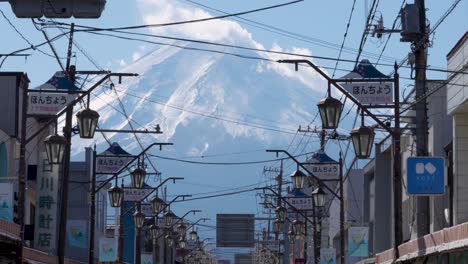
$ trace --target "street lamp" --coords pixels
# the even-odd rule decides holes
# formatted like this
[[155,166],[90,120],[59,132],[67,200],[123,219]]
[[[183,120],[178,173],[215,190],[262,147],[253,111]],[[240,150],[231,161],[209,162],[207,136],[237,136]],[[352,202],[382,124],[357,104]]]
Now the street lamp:
[[314,205],[317,207],[321,207],[325,206],[326,198],[326,194],[324,190],[319,186],[319,187],[312,192],[312,196],[314,200]]
[[82,110],[76,114],[80,138],[84,138],[88,139],[93,138],[96,130],[97,125],[100,115],[95,111],[88,108]]
[[198,236],[197,231],[193,230],[190,232],[190,239],[193,241],[197,240]]
[[362,159],[368,158],[371,154],[372,147],[374,140],[375,133],[372,128],[362,125],[360,127],[354,128],[350,134],[351,134],[351,136],[355,152],[356,157]]
[[307,176],[301,171],[298,169],[289,177],[291,177],[293,184],[293,188],[296,189],[302,189],[304,185],[305,180]]
[[65,148],[68,142],[64,136],[61,136],[57,134],[53,135],[48,135],[44,141],[48,162],[51,164],[58,164],[62,163],[62,161],[64,154]]
[[332,97],[331,96],[329,91],[328,97],[320,100],[318,104],[317,104],[321,118],[322,122],[322,128],[325,129],[336,129],[340,120],[341,115],[343,107],[343,105],[340,100]]
[[182,237],[181,240],[179,242],[179,246],[181,249],[185,249],[186,247],[186,242]]
[[283,223],[284,223],[286,219],[287,209],[284,207],[280,206],[275,209],[276,213],[276,216],[279,221]]
[[138,211],[136,211],[133,216],[134,218],[134,222],[137,229],[141,229],[142,228],[144,224],[145,216],[142,212]]
[[150,202],[151,202],[152,207],[153,211],[155,214],[159,214],[160,211],[162,207],[162,205],[166,202],[160,198],[157,195],[153,197]]
[[303,234],[304,228],[304,223],[300,220],[297,219],[293,221],[292,224],[294,232],[296,235],[300,235]]
[[150,226],[150,230],[151,236],[153,240],[157,240],[159,236],[160,231],[158,226],[156,225],[158,224],[155,224]]
[[186,232],[187,228],[188,227],[184,224],[182,223],[178,225],[177,228],[179,235],[180,233],[181,238],[185,237]]
[[281,222],[280,219],[275,219],[274,222],[274,228],[275,232],[279,232],[277,233],[281,232],[282,227],[284,223],[285,222]]
[[171,226],[173,221],[173,219],[175,215],[169,210],[164,214],[164,218],[166,226]]
[[174,241],[173,237],[169,234],[165,236],[165,240],[166,240],[168,246],[171,247],[174,245]]
[[293,243],[295,239],[296,235],[293,229],[290,229],[288,232],[288,240],[291,242],[289,243]]
[[123,192],[122,188],[121,188],[116,185],[108,189],[109,198],[111,207],[120,207],[123,199]]
[[131,179],[132,187],[135,188],[141,188],[143,187],[146,175],[146,170],[142,168],[138,167],[131,172]]

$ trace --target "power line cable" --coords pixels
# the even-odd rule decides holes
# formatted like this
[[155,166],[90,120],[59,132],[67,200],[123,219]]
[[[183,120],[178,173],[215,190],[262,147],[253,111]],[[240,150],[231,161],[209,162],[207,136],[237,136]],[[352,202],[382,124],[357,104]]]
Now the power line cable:
[[[230,14],[213,17],[183,21],[174,22],[157,24],[149,24],[133,26],[122,27],[108,28],[99,29],[92,27],[80,25],[79,27],[89,29],[94,31],[96,30],[100,31],[119,30],[139,29],[144,28],[161,27],[179,25],[194,23],[203,22],[214,20],[217,20],[225,18],[239,16],[254,13],[271,9],[274,9],[298,3],[305,0],[296,0],[289,2],[260,8],[247,11]],[[58,23],[64,25],[68,25],[65,23]]]
[[[342,50],[349,53],[357,54],[357,49],[350,48],[345,46],[342,48],[337,44],[325,41],[325,40],[314,38],[293,32],[253,20],[240,17],[235,17],[234,19],[239,22],[277,34],[294,39],[319,46],[337,50]],[[228,14],[228,13],[223,11],[200,3],[190,0],[182,0],[196,6],[204,8],[214,12]],[[377,54],[369,52],[364,52],[362,53],[370,57],[377,57]],[[384,58],[390,62],[396,61],[391,57]]]

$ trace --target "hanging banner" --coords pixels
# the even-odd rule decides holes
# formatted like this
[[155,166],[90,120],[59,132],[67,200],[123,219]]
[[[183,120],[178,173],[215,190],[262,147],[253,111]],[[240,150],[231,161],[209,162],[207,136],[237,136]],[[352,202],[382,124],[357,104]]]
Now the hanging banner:
[[362,104],[371,104],[369,105],[378,104],[389,104],[393,103],[393,83],[389,82],[380,83],[372,82],[367,83],[365,82],[359,83],[353,82],[355,83],[342,83],[341,85],[354,97]]
[[125,189],[124,187],[124,201],[134,201],[139,202],[143,200],[146,196],[154,190],[154,188],[130,188],[126,187]]
[[28,95],[28,109],[27,113],[31,115],[46,116],[54,116],[66,107],[73,102],[77,95],[72,94],[56,93],[52,93],[31,91]]
[[349,256],[360,257],[368,257],[369,253],[368,252],[368,231],[369,231],[368,227],[350,227],[348,230],[348,252]]
[[135,157],[130,154],[124,150],[122,148],[118,143],[114,142],[107,150],[100,154],[96,156],[96,174],[113,174],[118,172],[131,161]]
[[87,248],[87,225],[88,221],[84,220],[68,220],[67,223],[67,240],[70,246],[74,247],[83,248]]
[[141,263],[144,264],[153,264],[152,254],[144,253],[142,254],[141,255]]
[[11,183],[0,183],[0,219],[2,219],[9,222],[13,222],[13,216],[14,212],[13,207],[13,184]]
[[113,238],[100,237],[99,242],[99,261],[115,261],[117,258],[117,253],[116,240]]
[[36,207],[37,212],[36,215],[35,238],[36,248],[47,253],[55,253],[56,249],[56,243],[57,239],[56,234],[57,228],[57,208],[59,180],[59,165],[50,165],[48,162],[47,157],[45,152],[40,152],[38,160],[38,172],[36,184],[37,184],[36,190],[37,194]]
[[320,264],[336,264],[336,249],[334,248],[321,248],[320,251]]
[[311,171],[313,175],[321,179],[338,179],[340,170],[339,162],[335,161],[324,152],[320,151],[321,152],[314,153],[311,158],[307,160],[307,168]]

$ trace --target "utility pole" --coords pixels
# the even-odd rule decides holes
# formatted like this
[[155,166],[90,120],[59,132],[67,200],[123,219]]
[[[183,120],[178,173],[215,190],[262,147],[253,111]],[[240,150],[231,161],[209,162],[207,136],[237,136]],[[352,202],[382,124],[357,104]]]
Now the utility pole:
[[[61,190],[60,197],[60,213],[59,226],[58,249],[58,264],[64,264],[66,241],[67,214],[68,200],[68,183],[70,168],[71,141],[72,131],[73,105],[70,105],[67,107],[65,120],[64,135],[67,141],[64,152],[62,172]],[[73,42],[74,25],[72,22],[71,27],[67,57],[66,72],[67,76],[72,83],[75,83],[75,79],[76,69],[74,65],[70,65]]]
[[[427,55],[426,57],[427,39],[426,19],[425,10],[425,0],[415,0],[415,3],[418,9],[419,15],[419,22],[420,32],[419,37],[413,43],[414,48],[413,52],[415,57],[415,91],[417,103],[416,104],[416,140],[417,156],[428,156],[428,136],[427,107],[427,103],[425,98],[426,88],[426,75]],[[429,205],[429,197],[427,196],[416,197],[417,201],[417,234],[419,238],[429,233],[429,214],[430,210]]]

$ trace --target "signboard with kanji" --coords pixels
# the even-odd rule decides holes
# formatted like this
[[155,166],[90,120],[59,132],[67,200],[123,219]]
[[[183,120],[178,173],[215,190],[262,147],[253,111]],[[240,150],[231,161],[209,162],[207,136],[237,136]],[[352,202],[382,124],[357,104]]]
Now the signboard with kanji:
[[134,158],[130,156],[119,156],[115,155],[117,156],[97,156],[96,159],[96,173],[101,174],[113,174],[119,172],[119,170],[123,168],[129,162]]
[[312,173],[316,177],[323,179],[338,179],[340,171],[340,167],[339,162],[335,161],[324,152],[320,151],[313,154],[307,161],[307,167]]
[[124,188],[124,201],[135,201],[139,202],[140,201],[153,191],[153,188],[126,188],[128,187]]
[[45,252],[54,254],[56,250],[56,240],[57,212],[58,191],[59,183],[58,179],[59,171],[59,165],[49,165],[45,152],[39,153],[38,163],[37,186],[36,190],[37,194],[36,208],[37,212],[36,217],[35,240],[35,248]]
[[113,174],[118,172],[131,161],[136,157],[134,156],[124,150],[118,143],[114,142],[108,149],[101,153],[96,156],[96,174]]
[[73,94],[57,93],[33,92],[29,92],[28,99],[28,114],[34,115],[45,116],[54,116],[72,102],[77,96]]
[[362,104],[389,104],[393,103],[393,83],[391,82],[375,83],[377,82],[367,82],[369,83],[364,82],[360,83],[354,82],[352,83],[342,83],[341,85],[354,97]]

